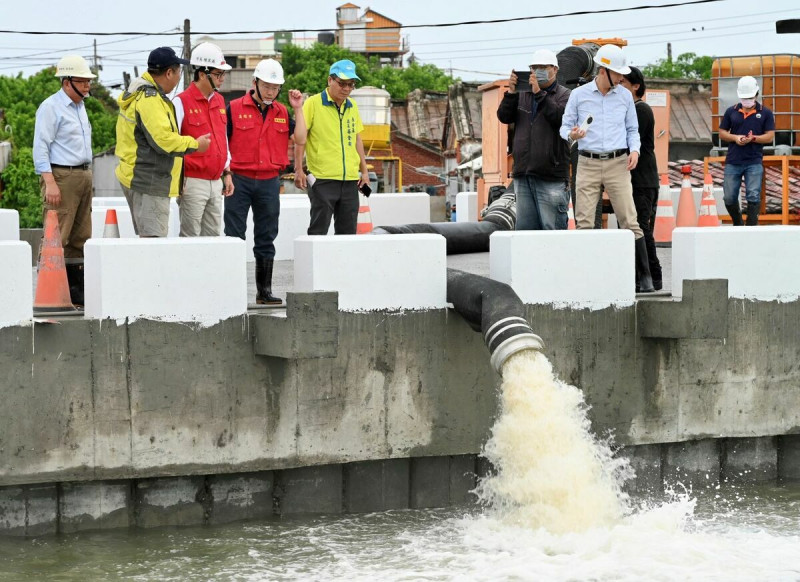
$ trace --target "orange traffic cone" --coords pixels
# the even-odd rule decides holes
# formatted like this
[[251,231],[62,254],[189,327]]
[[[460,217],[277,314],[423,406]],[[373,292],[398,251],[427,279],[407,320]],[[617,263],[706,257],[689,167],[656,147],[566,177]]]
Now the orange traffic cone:
[[678,227],[693,227],[697,225],[697,212],[692,188],[689,176],[692,168],[688,165],[684,165],[681,170],[683,176],[678,206],[676,225]]
[[359,192],[359,199],[360,203],[357,222],[357,229],[356,234],[366,234],[372,232],[373,228],[371,214],[368,201],[366,196]]
[[568,225],[567,230],[576,230],[576,225],[573,204],[570,196],[568,207]]
[[40,252],[37,283],[34,304],[34,311],[45,312],[75,310],[71,300],[65,265],[64,255],[56,210],[48,210],[46,214],[44,236]]
[[704,177],[703,196],[701,202],[697,225],[699,227],[716,227],[720,226],[720,221],[718,217],[716,202],[713,191],[713,182],[710,174],[706,173]]
[[653,236],[656,243],[672,243],[672,234],[675,227],[675,219],[671,193],[669,185],[669,179],[667,174],[662,174],[661,176]]
[[116,210],[112,208],[107,210],[106,215],[104,229],[103,238],[120,238],[120,234],[118,224]]

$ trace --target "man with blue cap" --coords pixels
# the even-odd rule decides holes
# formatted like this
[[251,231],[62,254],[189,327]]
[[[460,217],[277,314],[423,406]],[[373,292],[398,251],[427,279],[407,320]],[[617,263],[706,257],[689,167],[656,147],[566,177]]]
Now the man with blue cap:
[[[303,189],[307,188],[311,204],[311,214],[308,235],[327,234],[332,217],[336,234],[356,234],[359,205],[358,191],[361,186],[370,183],[363,144],[359,134],[364,130],[356,103],[348,97],[358,81],[355,64],[349,60],[339,60],[330,67],[326,90],[307,99],[303,108],[308,133],[306,144],[297,143],[295,147],[296,185]],[[302,161],[305,152],[309,174],[303,171]]]

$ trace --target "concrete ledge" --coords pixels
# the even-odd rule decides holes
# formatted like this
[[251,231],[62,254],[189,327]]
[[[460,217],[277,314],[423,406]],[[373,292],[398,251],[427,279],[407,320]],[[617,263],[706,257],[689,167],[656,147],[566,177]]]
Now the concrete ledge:
[[276,506],[280,515],[303,514],[337,514],[343,512],[342,479],[342,465],[327,465],[326,466],[308,467],[284,470],[279,473],[275,486]]
[[373,226],[390,226],[407,224],[426,223],[431,222],[430,203],[430,196],[425,193],[375,193],[368,198]]
[[135,511],[137,527],[146,528],[165,526],[181,526],[198,525],[204,523],[206,512],[203,505],[205,480],[203,477],[175,477],[167,478],[146,479],[136,482],[136,506]]
[[707,280],[683,280],[682,301],[640,301],[637,305],[638,326],[641,337],[649,338],[694,339],[723,339],[727,337],[728,303],[728,281],[723,279],[711,279]]
[[294,280],[295,290],[299,292],[334,291],[339,292],[339,309],[345,311],[417,309],[438,309],[446,307],[446,240],[439,235],[421,234],[403,235],[371,235],[307,236],[298,238],[295,243]]
[[256,519],[265,519],[273,515],[273,472],[267,471],[257,473],[211,476],[208,480],[208,491],[212,508],[208,517],[208,523],[219,524]]
[[85,248],[85,279],[86,317],[98,319],[153,318],[174,321],[196,322],[207,325],[247,312],[247,281],[244,243],[238,239],[200,237],[175,239],[94,239],[87,241]]
[[712,228],[678,228],[673,232],[672,275],[673,296],[681,297],[684,279],[728,279],[729,297],[765,301],[794,301],[800,297],[800,263],[785,259],[800,253],[800,229],[793,226],[747,227],[730,227]]
[[18,210],[8,209],[0,209],[0,241],[20,241],[19,215]]
[[2,273],[2,283],[0,283],[0,328],[28,323],[33,319],[33,292],[31,282],[31,248],[28,243],[21,241],[0,241],[0,269]]
[[61,492],[59,498],[59,533],[70,533],[79,531],[127,528],[133,523],[130,509],[132,505],[131,483],[124,481],[105,482],[101,481],[87,482],[65,483],[61,485]]
[[334,292],[300,293],[288,292],[287,297],[285,314],[259,314],[251,316],[256,354],[291,359],[314,358],[335,358],[338,354],[339,334],[338,295]]
[[456,456],[415,458],[411,460],[411,474],[410,507],[415,509],[444,507],[474,502],[475,498],[471,492],[475,487],[477,482],[476,471],[476,455],[460,455]]
[[57,487],[54,483],[16,487],[0,488],[0,534],[15,536],[32,536],[51,535],[56,533],[58,522]]
[[478,222],[477,192],[461,192],[456,195],[456,222]]
[[600,309],[611,306],[624,306],[633,304],[635,297],[634,240],[632,232],[627,230],[583,230],[579,231],[528,231],[494,232],[490,238],[490,278],[511,285],[522,301],[528,304],[551,304],[557,307],[566,307]]
[[666,444],[663,460],[662,475],[667,486],[675,486],[678,482],[686,485],[691,483],[695,486],[711,485],[719,482],[721,471],[719,441],[712,439]]
[[623,448],[621,455],[627,459],[635,473],[635,478],[625,484],[626,491],[630,493],[643,494],[656,494],[660,495],[663,491],[664,485],[661,472],[662,468],[661,445],[637,445]]
[[779,479],[787,481],[800,481],[800,435],[786,435],[779,438],[778,457],[778,475]]
[[393,459],[389,460],[358,462],[344,465],[345,512],[350,513],[362,513],[401,509],[407,509],[409,505],[410,459]]
[[732,482],[743,483],[774,482],[778,475],[778,454],[776,437],[749,438],[731,439],[724,444],[722,462],[722,476],[724,480]]

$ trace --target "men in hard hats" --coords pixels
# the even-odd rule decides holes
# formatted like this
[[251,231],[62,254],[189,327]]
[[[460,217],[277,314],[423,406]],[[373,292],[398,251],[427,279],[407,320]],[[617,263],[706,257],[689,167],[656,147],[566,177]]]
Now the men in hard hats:
[[62,58],[56,66],[56,76],[61,79],[61,89],[43,101],[36,112],[33,149],[33,158],[35,170],[40,177],[44,216],[50,209],[57,212],[72,304],[82,307],[84,302],[84,288],[83,265],[85,241],[91,236],[91,201],[93,193],[91,127],[83,101],[90,93],[90,82],[95,76],[82,56],[70,55]]
[[[368,168],[360,134],[363,128],[357,105],[349,96],[358,81],[355,64],[349,60],[339,60],[330,67],[326,90],[307,99],[304,109],[308,130],[307,152],[303,144],[295,147],[296,185],[304,190],[307,186],[312,208],[308,235],[327,235],[332,217],[336,234],[356,234],[359,205],[358,189],[369,182]],[[309,177],[302,170],[302,160],[306,152]],[[309,182],[311,174],[315,179],[314,183]]]
[[530,92],[517,92],[517,77],[513,70],[510,77],[509,90],[505,95],[496,113],[500,122],[514,125],[513,158],[514,190],[516,194],[516,230],[543,230],[566,229],[568,221],[569,185],[569,146],[558,136],[561,122],[570,91],[557,83],[558,61],[553,51],[542,49],[534,52],[530,65]]
[[183,156],[194,151],[204,152],[209,148],[210,138],[208,134],[197,137],[180,135],[173,105],[167,95],[174,90],[181,79],[181,65],[189,64],[188,60],[179,58],[171,47],[159,47],[149,54],[147,72],[132,82],[128,88],[118,99],[120,111],[116,127],[117,144],[116,153],[120,160],[116,173],[131,210],[135,230],[140,237],[167,237],[171,199],[178,196]]
[[188,88],[173,99],[176,117],[181,135],[198,138],[209,133],[211,140],[209,148],[204,152],[189,153],[184,158],[184,184],[179,198],[180,222],[180,236],[217,236],[221,233],[222,205],[222,195],[229,196],[233,193],[227,135],[227,118],[225,101],[217,91],[224,83],[226,72],[233,68],[226,63],[221,48],[211,43],[205,42],[200,44],[192,51],[190,63],[194,68],[194,79]]
[[655,119],[651,108],[643,99],[646,90],[646,86],[642,72],[636,67],[630,66],[630,71],[619,83],[630,91],[634,99],[641,145],[640,157],[636,166],[631,172],[634,205],[637,213],[637,221],[644,234],[651,276],[655,290],[661,290],[663,286],[661,265],[657,257],[653,233],[659,186],[659,178],[654,146]]
[[758,81],[753,76],[744,76],[738,80],[737,95],[740,101],[727,109],[720,124],[719,135],[721,140],[729,143],[725,163],[723,189],[725,206],[735,226],[743,225],[739,199],[742,180],[744,178],[747,204],[747,225],[757,226],[759,212],[763,171],[763,145],[773,143],[775,126],[773,112],[756,100],[759,93]]
[[295,121],[290,117],[287,108],[276,100],[285,81],[282,66],[274,59],[264,59],[256,65],[252,83],[254,88],[241,98],[231,101],[228,108],[228,129],[234,190],[233,194],[225,199],[225,235],[245,239],[249,208],[253,211],[256,300],[256,304],[279,305],[282,301],[271,293],[275,251],[274,241],[278,233],[280,206],[280,172],[289,165],[288,150],[290,136],[297,143],[305,143],[306,129],[303,112],[303,96],[296,88],[289,91],[288,100],[295,113]]
[[598,49],[594,59],[599,68],[598,74],[593,81],[571,91],[559,131],[563,139],[578,143],[579,157],[576,181],[576,225],[578,229],[593,229],[595,212],[603,184],[608,194],[620,226],[632,231],[635,237],[636,273],[637,288],[642,292],[654,292],[643,232],[639,226],[632,194],[631,172],[637,165],[640,149],[637,116],[631,92],[618,85],[624,76],[631,72],[622,48],[609,44]]

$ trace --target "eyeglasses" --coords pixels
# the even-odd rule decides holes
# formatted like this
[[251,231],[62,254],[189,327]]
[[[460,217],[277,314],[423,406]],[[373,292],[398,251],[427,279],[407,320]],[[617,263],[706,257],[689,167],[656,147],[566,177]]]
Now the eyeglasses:
[[212,72],[208,74],[214,77],[218,82],[226,77],[226,72]]
[[258,85],[262,90],[267,91],[279,91],[282,85],[276,84],[267,83],[259,79],[258,81]]
[[72,82],[77,84],[90,85],[92,80],[88,79],[82,79],[72,78]]
[[356,85],[355,81],[343,81],[336,77],[331,77],[334,79],[341,89],[346,90],[353,90]]

